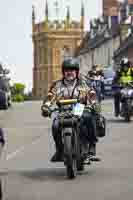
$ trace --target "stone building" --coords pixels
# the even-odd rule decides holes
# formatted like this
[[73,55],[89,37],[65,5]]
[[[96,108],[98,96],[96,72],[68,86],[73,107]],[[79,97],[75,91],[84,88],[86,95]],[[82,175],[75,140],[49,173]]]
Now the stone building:
[[113,58],[114,60],[116,65],[119,65],[120,61],[123,57],[128,57],[128,58],[132,63],[133,65],[133,0],[125,0],[124,7],[125,5],[126,14],[124,15],[125,17],[120,26],[121,28],[121,42],[118,48],[114,53],[114,57]]
[[[90,68],[94,65],[99,65],[102,67],[106,66],[110,66],[115,67],[116,65],[116,61],[120,59],[118,58],[122,55],[120,53],[126,54],[126,52],[124,51],[127,40],[126,38],[129,36],[131,30],[129,28],[130,24],[126,23],[127,24],[124,23],[130,13],[133,13],[131,3],[130,3],[126,0],[122,3],[121,4],[116,1],[103,0],[103,13],[102,17],[95,19],[90,22],[90,30],[82,42],[76,53],[76,54],[80,61],[81,71],[81,73],[85,73],[86,74]],[[131,58],[131,50],[130,48],[130,54],[129,52]],[[129,40],[131,43],[131,38]],[[115,51],[115,55],[114,57],[114,53]],[[123,45],[124,42],[124,47]]]
[[120,44],[120,31],[119,26],[114,27],[116,28],[110,29],[104,28],[106,29],[102,32],[98,34],[93,38],[88,37],[87,46],[78,50],[77,55],[80,61],[80,72],[83,74],[87,74],[88,70],[90,70],[93,65],[98,65],[101,67],[113,66],[113,59],[114,51],[116,51]]
[[[82,42],[76,53],[76,55],[79,59],[81,68],[80,69],[81,73],[87,73],[93,65],[98,65],[102,67],[107,66],[113,66],[113,57],[114,51],[116,51],[120,44],[120,39],[121,41],[120,34],[120,27],[118,17],[118,15],[112,13],[111,16],[108,16],[108,21],[105,16],[95,19],[90,22],[90,30]],[[112,18],[115,17],[115,20]]]
[[70,10],[68,6],[67,8],[67,12],[65,20],[61,22],[58,20],[50,21],[49,18],[49,13],[48,4],[46,0],[45,15],[45,20],[39,23],[35,23],[36,19],[34,8],[33,7],[32,16],[32,28],[33,50],[33,56],[34,60],[33,73],[33,93],[34,97],[40,99],[44,97],[47,93],[49,87],[53,81],[59,79],[61,76],[61,66],[62,60],[68,56],[73,56],[75,52],[75,50],[81,41],[83,37],[84,33],[84,7],[82,3],[81,10],[81,15],[80,20],[79,22],[75,21],[72,20],[70,16]]
[[131,34],[123,41],[119,47],[114,53],[114,57],[113,57],[116,64],[117,65],[119,65],[120,61],[123,57],[127,57],[132,63],[133,65],[133,33]]

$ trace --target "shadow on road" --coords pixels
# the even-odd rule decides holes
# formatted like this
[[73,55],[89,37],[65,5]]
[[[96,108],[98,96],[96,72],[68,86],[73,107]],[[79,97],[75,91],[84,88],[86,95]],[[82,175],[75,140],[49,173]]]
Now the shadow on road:
[[[23,176],[27,178],[34,179],[41,181],[51,180],[54,181],[54,180],[57,181],[61,181],[65,179],[68,180],[66,177],[66,169],[64,168],[46,168],[44,169],[37,169],[30,171],[32,170],[28,171],[22,171],[18,173],[20,174],[18,175]],[[90,172],[86,170],[83,172],[78,172],[78,175],[84,175],[88,174],[91,175],[91,172]]]
[[65,172],[64,168],[49,168],[47,169],[36,169],[32,171],[30,170],[31,171],[26,171],[20,172],[20,175],[24,176],[31,179],[36,179],[41,181],[42,180],[50,179],[55,180],[53,179],[58,180],[64,179],[65,173]]
[[[57,181],[57,180],[61,181],[59,180],[64,180],[65,176],[66,178],[66,173],[65,168],[49,168],[45,169],[37,169],[33,171],[28,171],[22,172],[19,174],[28,178],[40,180],[40,181],[43,180],[53,180],[51,181],[55,180]],[[80,173],[82,172],[77,173],[81,175],[82,174],[88,174],[88,171],[83,171],[85,172]]]

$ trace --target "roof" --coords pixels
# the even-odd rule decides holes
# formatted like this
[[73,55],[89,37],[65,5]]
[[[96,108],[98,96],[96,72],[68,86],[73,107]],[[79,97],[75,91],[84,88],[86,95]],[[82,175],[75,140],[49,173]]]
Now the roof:
[[120,55],[122,54],[120,53],[122,53],[126,50],[131,47],[133,48],[133,35],[131,34],[132,35],[128,35],[130,36],[126,38],[128,39],[126,39],[122,42],[120,46],[114,53],[114,58],[115,58]]
[[[81,47],[77,53],[79,55],[86,53],[89,51],[99,47],[107,41],[118,36],[119,34],[120,36],[120,26],[114,26],[113,28],[108,30],[106,29],[100,34],[98,34],[93,38],[91,40],[89,36],[86,40],[83,41],[88,43],[86,44],[88,45],[85,45],[81,46]],[[105,36],[107,30],[110,36],[108,37]]]

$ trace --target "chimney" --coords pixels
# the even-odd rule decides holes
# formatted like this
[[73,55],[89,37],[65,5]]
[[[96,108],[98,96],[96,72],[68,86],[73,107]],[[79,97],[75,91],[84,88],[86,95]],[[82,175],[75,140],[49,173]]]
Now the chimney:
[[109,28],[110,28],[119,24],[119,11],[117,7],[111,7],[109,10],[108,20],[108,24]]
[[109,16],[109,9],[113,7],[114,7],[118,8],[120,3],[119,4],[118,0],[102,0],[103,2],[103,16]]

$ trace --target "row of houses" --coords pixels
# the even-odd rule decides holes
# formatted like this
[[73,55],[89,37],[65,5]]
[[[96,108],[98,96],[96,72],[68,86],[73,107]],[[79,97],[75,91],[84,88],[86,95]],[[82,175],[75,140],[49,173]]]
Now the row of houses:
[[133,12],[130,11],[132,10],[133,11],[133,3],[129,5],[128,1],[123,1],[125,2],[120,5],[118,14],[116,17],[115,13],[109,16],[103,16],[99,18],[92,21],[91,20],[90,26],[90,30],[85,36],[82,42],[78,48],[76,52],[76,55],[79,59],[82,73],[87,73],[88,70],[94,65],[107,66],[111,66],[116,67],[119,63],[121,58],[125,56],[128,57],[133,63]]

